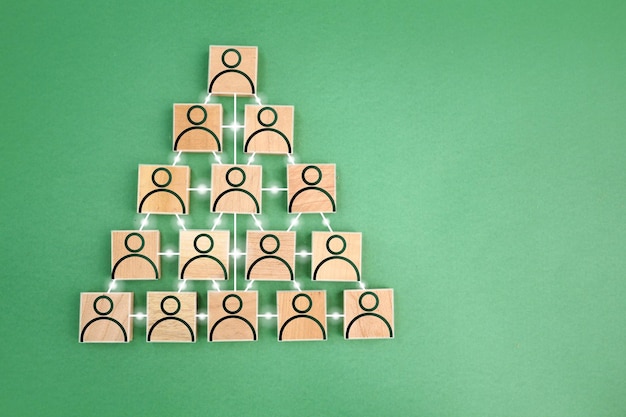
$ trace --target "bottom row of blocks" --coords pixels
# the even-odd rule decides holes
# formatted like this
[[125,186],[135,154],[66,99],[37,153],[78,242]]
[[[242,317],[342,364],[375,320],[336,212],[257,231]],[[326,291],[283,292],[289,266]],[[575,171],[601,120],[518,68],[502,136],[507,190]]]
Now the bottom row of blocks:
[[[130,342],[133,337],[133,292],[99,293],[81,293],[79,342]],[[197,292],[147,292],[147,315],[146,336],[147,342],[195,342],[197,338]],[[208,291],[208,341],[253,341],[258,339],[258,293],[254,291]],[[327,340],[326,291],[277,291],[278,341]],[[372,289],[368,290],[344,290],[344,339],[393,338],[394,322],[393,289]]]

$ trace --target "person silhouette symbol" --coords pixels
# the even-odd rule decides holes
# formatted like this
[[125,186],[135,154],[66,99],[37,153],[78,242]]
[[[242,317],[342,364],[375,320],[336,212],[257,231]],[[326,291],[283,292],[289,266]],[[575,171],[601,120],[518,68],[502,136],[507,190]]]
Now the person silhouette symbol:
[[[379,323],[381,322],[385,325],[388,332],[388,337],[393,339],[393,330],[388,320],[382,315],[375,312],[378,309],[380,302],[379,296],[373,291],[365,291],[359,296],[358,303],[359,308],[364,312],[355,316],[349,323],[346,328],[345,337],[346,339],[350,339],[350,332],[353,327],[358,321],[362,321],[366,318],[370,317],[376,319]],[[376,329],[372,330],[378,334],[374,336],[367,336],[370,337],[387,337],[386,335]],[[368,322],[368,328],[371,329],[374,327]]]
[[[159,272],[156,264],[147,256],[141,253],[145,246],[145,240],[141,233],[135,232],[127,234],[124,240],[124,246],[127,253],[116,261],[112,269],[111,278],[116,279],[116,274],[119,270],[124,268],[125,264],[133,263],[126,270],[120,278],[133,278],[140,279],[151,278],[147,275],[154,273],[154,279],[159,279]],[[136,244],[131,242],[136,240]],[[129,273],[133,276],[128,276]]]
[[[138,213],[144,213],[144,204],[155,210],[153,212],[164,212],[164,208],[171,208],[178,203],[182,210],[182,214],[186,214],[186,208],[183,199],[175,192],[167,188],[171,183],[173,178],[172,173],[168,168],[162,167],[158,167],[152,172],[151,181],[155,188],[146,194],[141,200],[138,209]],[[153,201],[157,197],[153,204],[148,203],[152,196]],[[172,196],[163,201],[162,201],[164,197]],[[151,212],[149,208],[147,212]],[[172,200],[173,197],[177,200]]]
[[[291,143],[286,134],[273,127],[277,124],[278,118],[278,113],[273,107],[265,106],[260,109],[257,114],[257,121],[263,128],[256,130],[249,135],[244,144],[244,152],[248,152],[248,148],[252,144],[254,139],[263,136],[263,139],[267,142],[264,147],[264,151],[255,151],[261,153],[280,153],[278,152],[268,152],[272,147],[269,142],[282,141],[286,146],[286,150],[282,153],[292,154],[292,148]],[[271,118],[270,121],[264,121],[264,114],[270,114]]]
[[[223,279],[227,279],[227,271],[226,267],[221,260],[214,256],[209,254],[213,249],[215,245],[213,237],[207,233],[200,233],[194,238],[193,245],[194,249],[198,254],[187,261],[181,269],[180,279],[186,279],[185,274],[188,268],[193,267],[194,264],[197,265],[204,260],[206,264],[215,264],[219,266],[223,274]],[[202,240],[208,240],[208,246],[202,246]],[[214,277],[206,277],[210,279]]]
[[[326,251],[332,255],[319,262],[315,268],[312,276],[312,280],[317,280],[318,274],[324,265],[331,266],[331,263],[336,263],[337,261],[348,265],[353,269],[355,276],[357,282],[361,280],[359,269],[353,261],[347,257],[341,255],[346,252],[347,244],[346,239],[342,236],[338,234],[332,234],[326,241]],[[340,245],[338,249],[333,249],[333,246],[337,246],[332,242],[339,242]],[[332,276],[332,270],[329,274]]]
[[[256,266],[261,267],[265,266],[265,269],[269,269],[272,279],[281,279],[276,277],[284,274],[277,272],[277,267],[285,267],[281,270],[285,269],[289,276],[289,280],[294,280],[294,273],[292,268],[286,260],[279,256],[275,255],[280,250],[280,239],[274,234],[266,234],[259,240],[259,248],[264,255],[258,258],[251,263],[246,274],[246,279],[250,280],[253,275],[253,270]],[[252,278],[253,279],[259,279],[268,278],[262,276],[264,272],[260,272],[259,278]],[[267,242],[273,242],[273,248],[272,243]]]
[[[79,337],[80,342],[84,342],[87,330],[92,326],[95,328],[102,324],[107,327],[101,331],[111,334],[111,328],[121,331],[123,342],[128,342],[128,335],[123,325],[116,319],[110,316],[114,309],[114,301],[107,295],[101,295],[96,297],[92,305],[93,311],[99,316],[92,319],[85,324],[82,329]],[[110,341],[117,341],[118,336],[110,336],[109,334]]]
[[255,87],[254,83],[248,74],[238,69],[242,63],[242,55],[239,50],[232,48],[228,48],[222,52],[221,58],[221,62],[224,69],[215,75],[212,79],[209,85],[209,93],[213,93],[215,85],[220,77],[228,78],[228,82],[232,84],[233,83],[239,84],[243,78],[245,84],[249,84],[250,90],[250,94],[255,94]]
[[211,328],[209,335],[209,341],[214,341],[214,333],[220,324],[226,324],[227,321],[230,321],[229,326],[229,332],[239,335],[237,339],[221,339],[224,340],[257,340],[257,333],[252,323],[244,317],[238,314],[243,310],[244,303],[241,297],[236,294],[232,293],[225,296],[222,302],[222,310],[227,313],[227,315],[217,320]]
[[[313,203],[307,202],[301,206],[307,206],[313,204],[320,209],[318,211],[336,211],[336,206],[334,198],[326,189],[317,186],[322,181],[323,175],[322,170],[317,165],[308,165],[302,170],[301,179],[306,186],[294,193],[289,202],[288,209],[289,212],[293,212],[294,205],[298,204],[296,201],[299,197],[302,198],[304,193],[317,193],[324,197],[319,201],[316,197]],[[307,209],[303,211],[314,211]],[[289,167],[291,169],[293,165]]]
[[197,142],[204,143],[201,149],[204,151],[214,151],[221,152],[221,144],[217,134],[207,127],[203,126],[207,119],[208,115],[206,108],[202,105],[193,105],[187,110],[186,115],[187,122],[191,125],[182,131],[176,138],[174,145],[174,151],[178,151],[179,146],[185,150],[189,151],[197,146]]
[[310,295],[302,292],[294,296],[292,300],[291,307],[297,314],[286,320],[281,327],[279,333],[279,341],[283,340],[285,332],[290,325],[294,326],[303,325],[300,323],[294,323],[297,321],[314,322],[321,332],[321,338],[311,339],[314,340],[326,340],[326,331],[324,326],[317,318],[312,315],[308,314],[313,307],[313,301]]
[[[162,332],[167,333],[178,333],[179,329],[172,330],[179,324],[183,326],[189,333],[191,343],[195,341],[195,335],[191,326],[184,320],[176,316],[181,311],[181,302],[177,296],[172,295],[168,295],[163,297],[160,303],[160,311],[166,316],[157,320],[149,329],[147,337],[147,341],[152,341],[154,331],[159,327],[170,327]],[[165,340],[159,339],[159,341],[167,341]],[[167,339],[166,337],[162,339]]]
[[[250,210],[254,210],[255,214],[260,212],[260,206],[258,201],[251,192],[242,187],[246,181],[247,178],[244,169],[238,166],[233,166],[226,171],[225,180],[230,188],[227,189],[219,194],[215,199],[212,206],[212,210],[213,212],[217,211],[218,203],[222,200],[224,205],[224,200],[229,200],[230,204],[237,208],[237,212],[239,208],[246,207],[246,202],[254,204],[254,209],[250,205]],[[237,175],[239,175],[240,179],[237,179]],[[243,199],[238,197],[247,197]]]

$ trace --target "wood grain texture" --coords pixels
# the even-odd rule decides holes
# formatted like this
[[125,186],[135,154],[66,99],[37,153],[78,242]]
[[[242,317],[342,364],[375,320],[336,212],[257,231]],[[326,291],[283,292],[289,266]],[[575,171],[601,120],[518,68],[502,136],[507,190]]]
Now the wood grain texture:
[[249,153],[272,154],[293,154],[294,106],[274,105],[245,105],[244,152]]
[[295,279],[295,249],[296,233],[283,231],[252,231],[248,230],[246,240],[246,279],[255,280],[281,281]]
[[185,152],[222,152],[222,135],[223,109],[221,104],[173,104],[173,150]]
[[336,211],[336,182],[335,173],[336,169],[334,164],[291,164],[287,166],[288,204],[288,212],[293,213],[306,213],[315,212],[330,213]]
[[146,336],[148,342],[195,342],[197,333],[196,326],[197,300],[197,293],[193,292],[147,292],[147,311]]
[[139,165],[137,209],[138,213],[171,214],[188,214],[189,208],[189,198],[190,168],[186,166],[156,165]]
[[229,266],[229,259],[230,231],[194,230],[181,230],[179,233],[179,258],[178,275],[180,279],[193,280],[224,280],[228,279]]
[[344,339],[352,339],[394,338],[394,302],[393,289],[368,289],[366,290],[344,290]]
[[208,291],[208,341],[254,341],[258,339],[258,293],[255,291]]
[[326,291],[277,291],[277,298],[278,320],[278,341],[303,341],[326,340],[327,336],[326,305]]
[[130,280],[159,279],[161,275],[160,257],[158,255],[160,248],[160,232],[156,230],[142,231],[136,230],[111,231],[111,278],[118,280]]
[[261,210],[262,195],[261,191],[262,177],[262,166],[258,165],[240,165],[212,164],[211,195],[210,203],[212,212],[233,213],[249,213],[259,214]]
[[312,234],[312,253],[311,276],[313,280],[322,281],[360,281],[361,273],[362,234],[354,232],[320,232],[314,231]]
[[127,292],[106,293],[96,292],[85,292],[80,295],[79,341],[85,343],[124,343],[132,341],[133,335],[133,325],[131,315],[133,311],[133,293]]
[[208,79],[209,93],[216,95],[229,95],[252,96],[256,93],[258,52],[257,47],[247,46],[210,46],[209,51]]

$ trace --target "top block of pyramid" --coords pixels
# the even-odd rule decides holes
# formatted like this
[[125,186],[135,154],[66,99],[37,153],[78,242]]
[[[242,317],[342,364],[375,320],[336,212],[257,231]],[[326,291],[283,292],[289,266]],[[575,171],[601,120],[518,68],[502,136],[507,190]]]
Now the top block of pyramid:
[[229,95],[252,96],[256,94],[258,52],[257,47],[243,46],[210,46],[209,53],[208,93],[215,95]]

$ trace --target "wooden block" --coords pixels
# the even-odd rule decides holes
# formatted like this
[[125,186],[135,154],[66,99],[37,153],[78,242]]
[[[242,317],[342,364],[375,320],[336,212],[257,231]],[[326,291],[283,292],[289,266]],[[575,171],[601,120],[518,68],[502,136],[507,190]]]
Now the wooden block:
[[210,46],[209,53],[209,73],[208,77],[209,87],[208,92],[215,95],[229,95],[254,96],[256,92],[257,74],[257,61],[258,54],[257,47],[243,46]]
[[278,341],[315,340],[327,340],[326,303],[326,291],[277,291],[277,297],[278,319]]
[[196,335],[197,293],[193,292],[147,292],[147,342],[196,342]]
[[173,150],[185,152],[222,152],[222,126],[223,110],[221,104],[173,104]]
[[259,214],[261,211],[261,199],[262,167],[258,165],[232,165],[212,164],[211,193],[211,212],[234,213],[250,213]]
[[336,211],[336,200],[335,191],[336,187],[335,172],[335,164],[329,164],[317,165],[309,164],[292,164],[288,166],[288,212],[293,213],[321,212],[327,213]]
[[139,170],[138,193],[138,213],[171,214],[187,214],[189,205],[189,195],[190,173],[189,167],[185,166],[153,165],[140,165]]
[[295,268],[295,240],[296,236],[295,232],[275,231],[247,231],[246,268],[246,279],[253,280],[266,280],[271,281],[294,280]]
[[388,338],[394,338],[394,312],[393,289],[370,289],[366,290],[344,290],[344,331],[345,339]]
[[294,106],[273,106],[245,105],[244,152],[249,153],[274,154],[292,154],[293,150]]
[[189,280],[224,280],[228,279],[229,264],[229,251],[230,231],[194,230],[187,230],[179,232],[179,278]]
[[362,237],[361,233],[335,232],[312,232],[312,280],[325,281],[360,281],[361,277],[361,259]]
[[128,280],[155,279],[160,279],[160,258],[158,254],[160,247],[160,232],[157,230],[143,231],[133,230],[126,230],[122,231],[111,231],[112,248],[111,253],[112,270],[111,279]]
[[258,295],[256,291],[208,291],[208,341],[255,341],[258,337]]
[[96,293],[88,292],[86,293],[81,293],[79,326],[79,341],[87,343],[121,343],[130,342],[133,337],[133,325],[131,316],[133,309],[133,293],[120,292],[112,293]]

